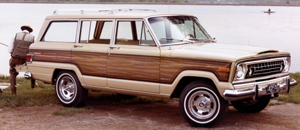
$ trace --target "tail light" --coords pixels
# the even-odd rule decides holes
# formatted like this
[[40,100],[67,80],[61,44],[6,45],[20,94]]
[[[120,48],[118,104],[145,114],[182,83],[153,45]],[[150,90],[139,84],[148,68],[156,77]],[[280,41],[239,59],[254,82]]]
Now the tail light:
[[26,63],[30,63],[28,64],[32,63],[32,62],[34,55],[35,54],[27,54]]

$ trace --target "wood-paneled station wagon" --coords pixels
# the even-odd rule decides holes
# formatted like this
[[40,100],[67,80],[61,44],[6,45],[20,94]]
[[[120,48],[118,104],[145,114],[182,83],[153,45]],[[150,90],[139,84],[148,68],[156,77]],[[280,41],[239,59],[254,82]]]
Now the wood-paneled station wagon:
[[179,98],[179,105],[180,111],[187,122],[194,126],[207,126],[219,122],[225,116],[229,100],[238,111],[251,112],[258,112],[264,109],[272,97],[277,97],[280,91],[289,92],[290,88],[298,84],[295,80],[290,78],[288,74],[290,66],[290,53],[282,51],[258,47],[224,44],[217,44],[199,23],[198,18],[192,15],[172,14],[160,14],[148,9],[120,9],[116,10],[81,10],[75,11],[61,10],[55,11],[53,15],[47,16],[40,31],[35,43],[32,44],[27,58],[28,62],[28,69],[27,76],[48,83],[55,84],[56,93],[59,100],[64,106],[81,106],[85,101],[89,90],[106,91],[127,95],[146,96],[165,98]]

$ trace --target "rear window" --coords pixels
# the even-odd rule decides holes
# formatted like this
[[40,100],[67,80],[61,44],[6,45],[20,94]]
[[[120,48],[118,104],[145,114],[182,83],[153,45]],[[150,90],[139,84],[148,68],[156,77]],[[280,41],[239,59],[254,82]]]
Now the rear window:
[[50,23],[46,31],[41,40],[41,41],[48,42],[74,42],[75,44],[76,39],[77,21],[66,21],[68,22],[62,21],[55,21]]

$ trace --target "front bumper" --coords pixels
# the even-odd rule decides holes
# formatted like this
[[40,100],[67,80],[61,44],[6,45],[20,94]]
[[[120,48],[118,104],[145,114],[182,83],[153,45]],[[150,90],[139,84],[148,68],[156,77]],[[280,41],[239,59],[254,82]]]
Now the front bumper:
[[[263,81],[248,82],[244,83],[233,84],[234,88],[248,88],[243,90],[241,89],[237,90],[225,90],[223,94],[224,99],[232,101],[234,101],[246,99],[253,98],[254,100],[262,96],[267,95],[272,95],[270,94],[278,95],[279,92],[284,91],[288,93],[290,89],[298,84],[296,80],[292,79],[288,76],[284,76],[284,77],[277,78],[269,80]],[[270,91],[270,89],[271,87],[272,91]],[[272,85],[272,87],[269,86]]]

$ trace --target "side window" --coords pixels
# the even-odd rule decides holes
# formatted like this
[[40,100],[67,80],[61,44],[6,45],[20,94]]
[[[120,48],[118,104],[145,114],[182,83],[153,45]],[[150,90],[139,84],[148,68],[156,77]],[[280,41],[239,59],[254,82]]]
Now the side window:
[[43,36],[41,40],[41,41],[50,42],[74,42],[75,44],[76,39],[77,21],[67,22],[58,21],[56,22],[51,22],[46,32]]
[[81,31],[80,36],[80,43],[92,43],[105,44],[109,44],[110,42],[111,37],[112,33],[112,29],[113,25],[112,21],[82,21]]
[[117,31],[115,44],[118,45],[139,45],[140,38],[141,34],[142,25],[142,21],[119,21],[117,27]]
[[145,24],[143,24],[142,34],[141,39],[140,45],[152,46],[156,46],[156,45],[151,35],[149,30]]
[[91,22],[89,21],[82,21],[81,33],[80,38],[80,43],[88,43],[90,28],[90,26]]
[[118,29],[117,34],[117,38],[116,40],[118,45],[118,41],[120,44],[120,41],[125,40],[123,41],[133,40],[132,35],[131,22],[118,22]]
[[100,34],[100,39],[111,39],[112,31],[113,23],[111,22],[104,22],[102,29],[101,36]]

